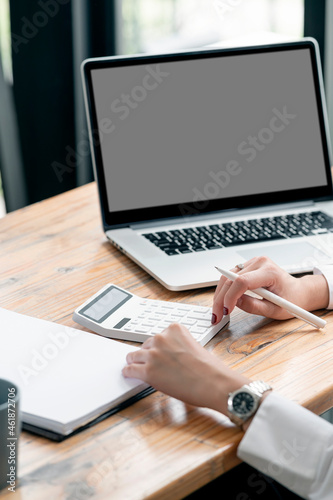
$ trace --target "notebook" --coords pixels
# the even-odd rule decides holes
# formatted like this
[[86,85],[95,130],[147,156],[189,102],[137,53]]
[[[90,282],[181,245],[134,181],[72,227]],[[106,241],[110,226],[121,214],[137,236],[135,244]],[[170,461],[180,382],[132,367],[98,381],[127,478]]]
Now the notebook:
[[141,381],[123,377],[121,371],[126,362],[126,354],[138,348],[123,343],[47,321],[30,317],[0,308],[0,350],[2,357],[0,368],[0,378],[5,378],[17,384],[21,394],[21,405],[23,429],[59,441],[103,419],[153,391],[151,387]]
[[290,273],[310,272],[316,265],[333,263],[333,206],[329,132],[318,44],[312,38],[295,42],[230,49],[204,49],[172,54],[124,56],[88,59],[81,65],[93,163],[98,186],[103,227],[108,240],[168,288],[178,290],[215,285],[220,278],[213,265],[230,268],[257,255],[267,255]]

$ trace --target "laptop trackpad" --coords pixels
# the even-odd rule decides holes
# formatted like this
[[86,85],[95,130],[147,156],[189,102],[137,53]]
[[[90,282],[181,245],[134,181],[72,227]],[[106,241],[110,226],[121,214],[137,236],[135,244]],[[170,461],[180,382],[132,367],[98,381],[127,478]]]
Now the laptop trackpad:
[[264,255],[270,258],[280,266],[283,267],[296,267],[305,268],[312,267],[315,265],[327,263],[330,260],[328,256],[317,248],[306,242],[297,242],[293,243],[288,243],[288,245],[270,245],[244,250],[238,250],[237,253],[247,260],[257,256]]

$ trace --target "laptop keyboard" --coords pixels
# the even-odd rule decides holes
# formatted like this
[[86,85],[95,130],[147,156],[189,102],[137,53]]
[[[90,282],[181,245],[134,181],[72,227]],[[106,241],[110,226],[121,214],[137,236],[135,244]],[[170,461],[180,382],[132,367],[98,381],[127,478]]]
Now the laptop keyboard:
[[228,223],[194,227],[176,230],[164,231],[153,233],[146,233],[142,235],[169,256],[216,249],[257,242],[261,242],[312,235],[333,231],[333,218],[320,211],[303,213],[240,221]]

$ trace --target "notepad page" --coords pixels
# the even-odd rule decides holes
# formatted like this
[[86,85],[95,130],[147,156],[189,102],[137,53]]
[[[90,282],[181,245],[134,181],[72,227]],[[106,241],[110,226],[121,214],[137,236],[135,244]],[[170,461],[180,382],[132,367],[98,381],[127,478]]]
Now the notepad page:
[[23,420],[33,423],[44,420],[52,430],[63,428],[69,429],[78,422],[84,422],[90,416],[100,414],[100,408],[105,410],[111,407],[113,402],[118,403],[143,390],[147,385],[136,379],[127,379],[123,377],[121,371],[126,362],[126,354],[138,348],[123,343],[47,321],[33,318],[0,308],[0,350],[1,354],[0,377],[10,379],[18,385],[21,391],[21,408],[23,412]]

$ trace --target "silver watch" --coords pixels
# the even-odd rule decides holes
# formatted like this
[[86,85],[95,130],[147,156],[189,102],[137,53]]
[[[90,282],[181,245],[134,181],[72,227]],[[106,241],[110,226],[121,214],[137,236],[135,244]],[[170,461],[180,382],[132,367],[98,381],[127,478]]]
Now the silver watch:
[[252,417],[257,410],[263,394],[273,388],[263,381],[254,381],[229,394],[228,401],[228,416],[233,423],[240,426],[244,424],[250,417]]

